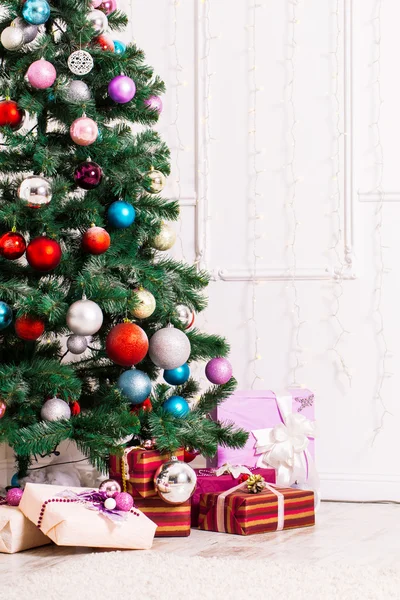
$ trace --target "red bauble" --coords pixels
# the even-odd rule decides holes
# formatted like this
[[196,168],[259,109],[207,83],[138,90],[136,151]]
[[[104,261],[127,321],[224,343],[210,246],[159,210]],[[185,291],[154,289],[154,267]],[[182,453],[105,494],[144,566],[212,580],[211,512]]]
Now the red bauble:
[[21,234],[16,232],[11,231],[1,236],[0,241],[0,255],[5,258],[9,260],[15,260],[21,257],[24,253],[26,249],[26,243],[24,238]]
[[243,483],[249,479],[250,475],[246,473],[242,473],[239,478],[238,481],[239,483]]
[[94,255],[99,255],[107,251],[110,246],[111,241],[110,236],[106,230],[100,227],[92,226],[89,230],[85,232],[82,238],[82,248],[84,251]]
[[184,462],[189,463],[193,461],[200,453],[199,451],[193,449],[187,448],[185,448],[184,451]]
[[144,410],[146,412],[151,412],[152,410],[152,404],[150,398],[147,398],[143,403],[136,405],[132,406],[130,412],[135,414],[139,413],[140,410]]
[[76,416],[80,414],[81,410],[80,404],[76,401],[73,401],[69,403],[69,405],[71,412],[71,416]]
[[17,318],[15,322],[15,331],[18,337],[24,340],[29,341],[34,341],[38,339],[44,332],[45,328],[45,323],[41,319],[27,315]]
[[61,248],[57,241],[45,236],[41,236],[32,240],[29,244],[26,250],[26,257],[30,266],[35,269],[41,271],[49,271],[55,269],[59,264],[61,260],[62,254]]
[[114,43],[110,35],[105,33],[99,36],[93,40],[93,41],[96,46],[100,46],[102,50],[106,51],[107,50],[113,52],[115,51]]
[[86,190],[90,190],[96,188],[100,184],[102,180],[103,174],[102,168],[96,163],[92,161],[87,160],[76,168],[74,174],[74,180],[77,185],[81,188]]
[[140,362],[147,354],[149,345],[148,338],[144,330],[134,323],[127,322],[119,324],[112,328],[107,337],[106,342],[106,351],[109,358],[114,362],[122,366],[130,367]]
[[0,102],[0,127],[9,126],[15,129],[22,125],[24,118],[24,111],[18,107],[17,103],[13,101],[9,100],[4,100]]

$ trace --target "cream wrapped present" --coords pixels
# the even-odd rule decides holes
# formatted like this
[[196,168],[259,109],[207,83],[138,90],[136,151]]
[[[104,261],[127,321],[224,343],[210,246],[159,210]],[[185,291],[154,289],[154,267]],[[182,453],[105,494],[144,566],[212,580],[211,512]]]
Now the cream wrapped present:
[[58,545],[63,546],[80,546],[122,549],[147,549],[151,548],[157,525],[137,509],[133,508],[128,512],[123,512],[115,509],[109,509],[105,492],[88,488],[66,488],[62,486],[55,486],[27,483],[19,508],[42,532]]
[[0,508],[0,552],[10,554],[33,548],[51,543],[51,540],[47,537],[28,519],[24,515],[16,506],[1,505]]

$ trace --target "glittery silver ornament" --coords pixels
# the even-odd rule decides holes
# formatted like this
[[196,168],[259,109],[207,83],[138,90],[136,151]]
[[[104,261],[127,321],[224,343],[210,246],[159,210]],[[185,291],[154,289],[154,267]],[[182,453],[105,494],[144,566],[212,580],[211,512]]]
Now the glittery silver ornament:
[[163,251],[169,250],[174,244],[176,240],[176,234],[173,228],[169,224],[162,222],[160,233],[151,240],[151,245],[154,249],[158,250]]
[[190,355],[191,347],[190,342],[185,333],[178,329],[171,326],[159,330],[151,337],[149,345],[149,356],[153,363],[160,368],[170,370],[181,366],[186,363]]
[[26,201],[31,208],[38,208],[49,203],[52,197],[52,190],[50,182],[44,178],[39,176],[30,176],[22,181],[18,189],[18,197],[22,200]]
[[94,302],[83,297],[82,300],[77,301],[70,306],[67,313],[66,319],[68,327],[72,332],[81,336],[92,335],[96,333],[101,328],[103,321],[103,314],[101,308]]
[[101,34],[107,29],[108,25],[108,20],[106,15],[100,10],[94,9],[88,13],[87,18],[88,21],[93,28],[97,34]]
[[78,80],[69,81],[64,89],[63,95],[66,101],[76,104],[79,104],[87,101],[91,99],[91,93],[90,89],[85,82]]
[[132,315],[138,319],[144,319],[150,317],[153,313],[156,307],[156,302],[153,294],[144,288],[140,288],[134,291],[134,297],[140,302],[136,306],[132,311]]
[[92,69],[94,65],[93,58],[87,51],[79,50],[72,53],[69,57],[67,62],[69,70],[76,75],[84,75],[89,73]]
[[195,318],[195,312],[188,307],[184,305],[176,305],[176,311],[177,315],[180,322],[187,331],[192,328],[194,324]]
[[108,497],[113,497],[115,493],[120,493],[121,491],[121,487],[117,481],[111,479],[107,479],[102,482],[99,486],[99,490],[105,492]]
[[75,355],[79,355],[86,351],[88,344],[86,337],[77,334],[73,334],[68,338],[67,343],[67,347],[70,352]]
[[69,419],[71,416],[71,411],[68,403],[61,399],[56,397],[53,397],[45,402],[41,410],[41,418],[46,421],[50,421],[52,422],[64,419]]
[[190,499],[196,489],[197,477],[195,471],[186,463],[178,460],[174,455],[171,460],[161,465],[157,470],[154,477],[154,484],[158,494],[166,503],[176,505],[181,504]]
[[25,21],[22,17],[18,17],[12,21],[11,25],[21,30],[23,35],[23,44],[27,44],[33,41],[36,37],[38,33],[38,27]]
[[152,194],[159,194],[164,188],[166,183],[166,179],[163,173],[155,169],[151,169],[150,171],[146,173],[146,178],[150,180],[150,183],[146,183],[145,189]]
[[2,31],[0,39],[2,44],[4,48],[8,50],[13,51],[20,49],[23,45],[24,41],[22,30],[14,26],[9,26]]

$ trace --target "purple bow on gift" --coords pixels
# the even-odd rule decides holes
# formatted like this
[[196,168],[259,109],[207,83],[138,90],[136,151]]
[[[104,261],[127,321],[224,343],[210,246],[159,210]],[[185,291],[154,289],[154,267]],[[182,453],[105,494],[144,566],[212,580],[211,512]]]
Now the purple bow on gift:
[[70,499],[77,502],[83,503],[88,509],[98,511],[103,516],[109,519],[115,523],[121,523],[127,519],[127,512],[118,510],[116,508],[112,509],[106,508],[105,502],[109,497],[106,492],[98,490],[93,490],[77,493],[67,489],[56,495],[59,497]]

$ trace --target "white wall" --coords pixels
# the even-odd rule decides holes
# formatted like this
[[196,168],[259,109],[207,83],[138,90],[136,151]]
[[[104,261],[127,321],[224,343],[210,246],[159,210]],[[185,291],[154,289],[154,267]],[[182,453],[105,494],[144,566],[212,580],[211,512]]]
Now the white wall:
[[[398,71],[400,6],[396,0],[384,0],[381,19],[375,19],[381,0],[176,0],[122,0],[120,5],[131,17],[130,30],[119,39],[135,39],[169,87],[159,130],[171,146],[173,170],[166,193],[181,200],[182,216],[175,252],[210,269],[216,278],[209,289],[210,306],[202,323],[206,329],[229,337],[234,371],[241,389],[282,389],[295,381],[314,390],[320,431],[317,452],[325,497],[359,499],[400,498],[400,467],[397,457],[400,416],[398,395],[400,268],[395,259],[400,250],[398,231],[400,191],[397,136],[400,125]],[[378,90],[380,84],[384,101],[379,123],[384,154],[382,182],[381,148],[377,144]],[[380,311],[376,310],[381,282],[383,291]],[[383,367],[384,339],[390,352]],[[391,271],[382,275],[381,244],[384,263]],[[382,373],[394,374],[385,378],[378,398]],[[381,24],[381,45],[373,42],[378,33]],[[385,411],[382,429],[373,439]],[[382,313],[384,336],[379,332]],[[382,215],[383,227],[376,229]]]

